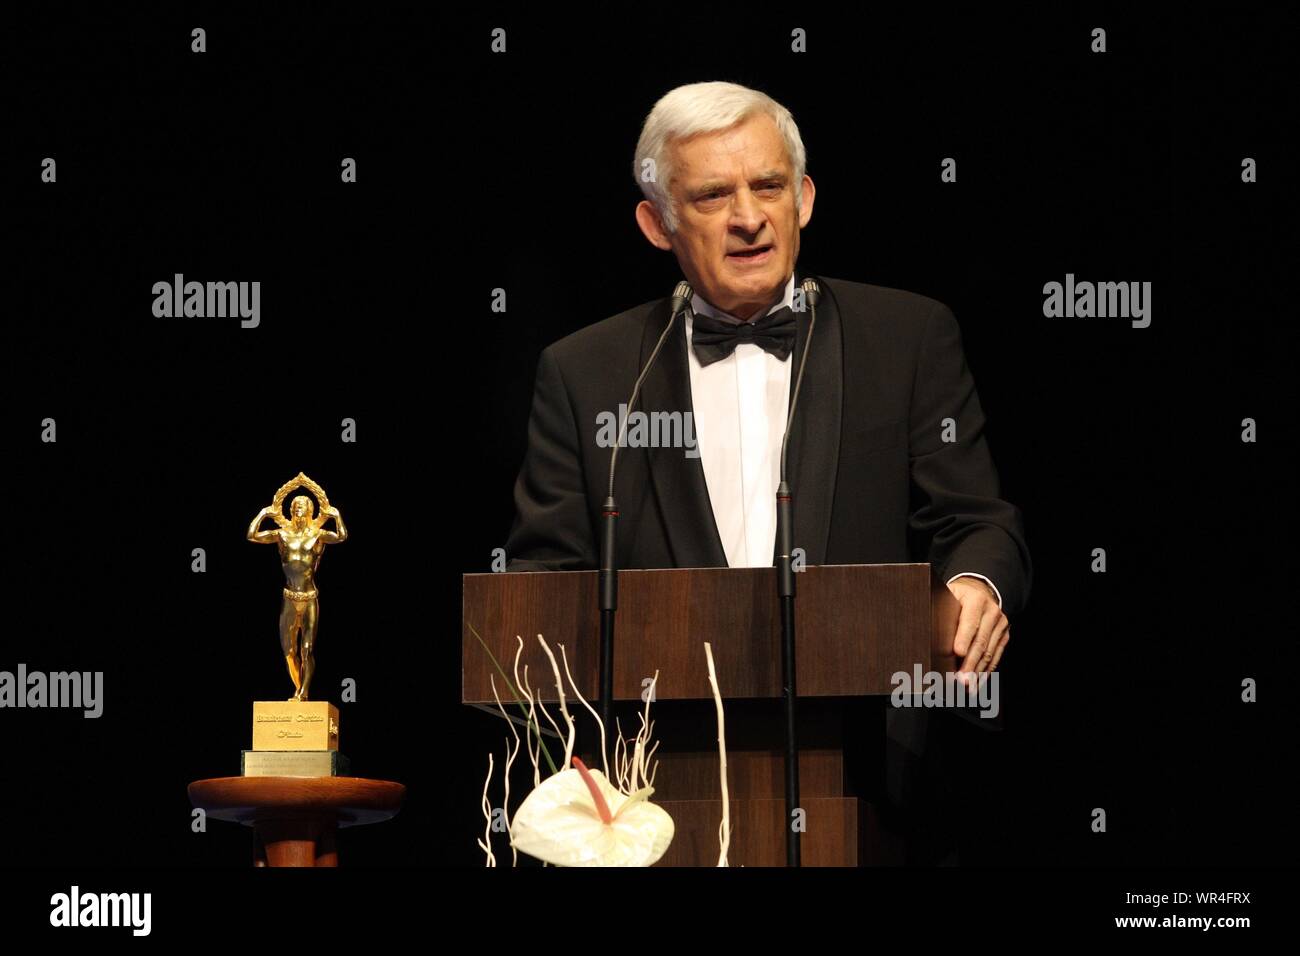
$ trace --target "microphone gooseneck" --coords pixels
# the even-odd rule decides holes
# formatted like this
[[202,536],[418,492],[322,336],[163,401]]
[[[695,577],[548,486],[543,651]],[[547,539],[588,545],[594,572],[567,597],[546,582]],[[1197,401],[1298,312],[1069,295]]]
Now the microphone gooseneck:
[[782,440],[780,476],[781,482],[785,482],[787,475],[786,464],[788,440],[797,405],[807,359],[809,353],[816,321],[816,306],[820,298],[820,288],[815,279],[808,277],[801,284],[801,288],[809,305],[811,314],[808,338],[800,362],[796,378],[790,410]]
[[610,715],[613,696],[613,651],[614,617],[617,607],[616,524],[618,511],[614,493],[615,472],[618,453],[623,444],[629,419],[638,398],[642,384],[656,360],[675,322],[677,315],[688,308],[692,295],[690,282],[682,281],[676,284],[670,303],[670,318],[635,383],[620,426],[617,440],[611,452],[607,495],[601,510],[600,561],[598,575],[598,591],[601,639],[600,668],[600,715],[607,732],[611,729]]
[[614,491],[614,479],[617,455],[625,436],[628,419],[638,396],[642,383],[653,365],[678,315],[685,307],[692,295],[692,289],[689,283],[684,280],[678,283],[671,298],[670,318],[647,362],[636,381],[630,398],[626,406],[628,414],[621,423],[618,438],[611,453],[607,497],[612,498]]

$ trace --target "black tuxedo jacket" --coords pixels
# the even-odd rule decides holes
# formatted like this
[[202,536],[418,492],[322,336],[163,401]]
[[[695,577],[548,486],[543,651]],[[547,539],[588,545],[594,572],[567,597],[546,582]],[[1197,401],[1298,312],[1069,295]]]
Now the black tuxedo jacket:
[[[794,545],[805,550],[809,565],[929,561],[943,579],[965,571],[985,575],[999,588],[1008,617],[1025,606],[1032,569],[1019,509],[999,497],[999,481],[984,434],[984,415],[963,352],[958,324],[948,306],[919,294],[833,278],[822,278],[812,347],[789,441],[788,471],[794,506]],[[544,349],[538,364],[525,459],[515,486],[516,517],[506,546],[509,571],[596,569],[600,510],[607,492],[610,448],[597,445],[599,413],[618,413],[670,316],[669,299],[648,302],[576,332]],[[700,459],[687,457],[681,447],[625,447],[619,451],[615,491],[619,508],[617,558],[619,568],[724,567],[728,564],[717,530]],[[684,319],[680,315],[642,389],[638,408],[646,413],[692,410]],[[810,313],[798,313],[793,373],[807,343]],[[955,420],[955,441],[944,442],[944,419]]]

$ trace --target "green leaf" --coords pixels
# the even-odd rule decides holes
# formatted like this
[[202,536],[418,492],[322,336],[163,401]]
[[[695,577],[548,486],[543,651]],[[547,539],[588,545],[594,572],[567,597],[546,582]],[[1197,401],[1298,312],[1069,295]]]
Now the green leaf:
[[526,722],[526,730],[528,734],[536,733],[541,751],[550,769],[552,774],[559,772],[546,746],[540,727],[535,718],[529,719],[527,707],[523,704],[521,696],[502,667],[493,654],[488,646],[472,625],[467,622],[466,625],[478,641],[507,686],[514,698],[515,702]]

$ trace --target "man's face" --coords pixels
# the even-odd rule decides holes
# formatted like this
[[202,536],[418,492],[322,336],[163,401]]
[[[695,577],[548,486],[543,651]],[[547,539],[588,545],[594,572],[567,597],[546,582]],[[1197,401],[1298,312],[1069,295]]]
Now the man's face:
[[294,500],[291,505],[291,511],[294,518],[301,519],[306,517],[309,505],[305,499],[300,498]]
[[799,250],[800,229],[811,219],[814,191],[811,178],[803,177],[802,209],[795,206],[793,172],[783,139],[774,121],[765,114],[757,114],[728,129],[674,142],[675,164],[671,192],[678,205],[678,231],[666,234],[653,205],[644,200],[637,208],[638,223],[649,240],[660,249],[672,249],[687,280],[696,292],[716,307],[745,320],[752,318],[778,298],[793,270]]

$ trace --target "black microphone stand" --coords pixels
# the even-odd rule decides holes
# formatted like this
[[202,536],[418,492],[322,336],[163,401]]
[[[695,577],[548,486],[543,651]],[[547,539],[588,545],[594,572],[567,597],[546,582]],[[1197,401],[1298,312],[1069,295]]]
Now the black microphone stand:
[[794,814],[799,808],[799,781],[796,715],[795,626],[795,573],[792,566],[793,538],[792,515],[793,507],[792,496],[786,476],[786,455],[788,439],[794,417],[807,358],[811,348],[816,315],[815,308],[821,291],[815,280],[808,278],[801,285],[811,309],[811,317],[808,336],[800,362],[781,450],[781,477],[776,496],[776,521],[777,551],[776,568],[781,620],[785,737],[784,773],[785,778],[787,867],[801,867],[800,832],[794,829]]

